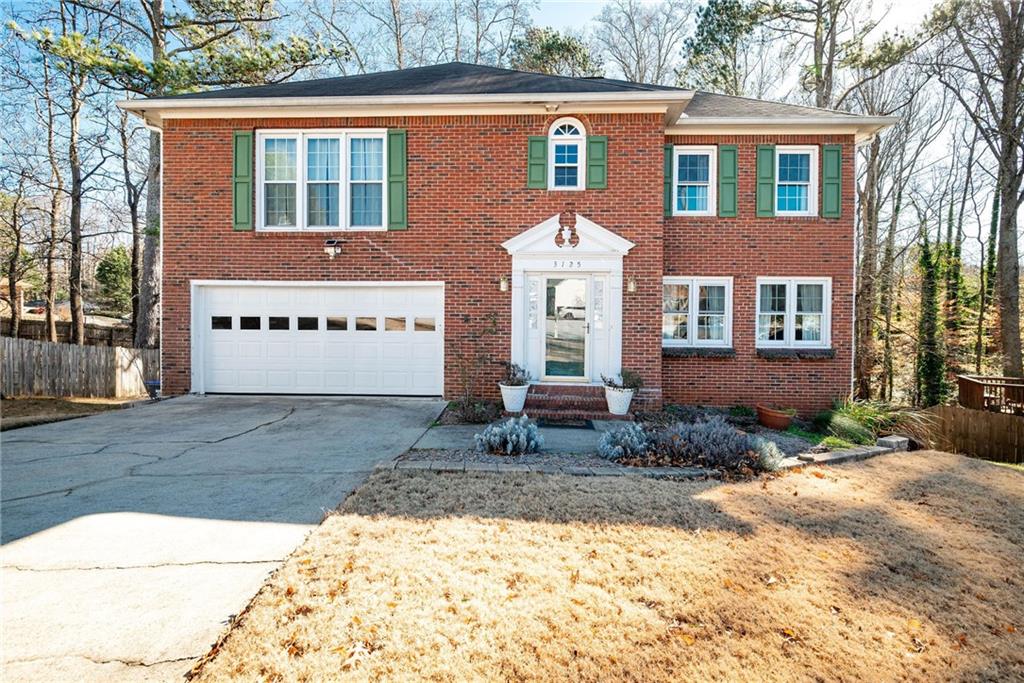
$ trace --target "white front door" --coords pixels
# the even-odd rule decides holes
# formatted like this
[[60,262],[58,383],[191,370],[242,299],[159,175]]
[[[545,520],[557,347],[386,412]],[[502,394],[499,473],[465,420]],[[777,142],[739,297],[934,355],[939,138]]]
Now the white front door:
[[444,289],[441,283],[216,283],[196,283],[193,296],[193,391],[239,393],[431,395],[443,394],[443,329]]
[[526,324],[520,332],[523,336],[522,345],[525,351],[524,366],[535,379],[551,382],[599,382],[602,374],[612,374],[610,357],[609,310],[609,276],[604,273],[526,273],[524,277],[526,289],[524,317]]
[[549,276],[545,277],[544,295],[543,372],[542,378],[546,380],[563,381],[587,381],[589,377],[588,369],[591,308],[589,294],[590,278],[585,276]]

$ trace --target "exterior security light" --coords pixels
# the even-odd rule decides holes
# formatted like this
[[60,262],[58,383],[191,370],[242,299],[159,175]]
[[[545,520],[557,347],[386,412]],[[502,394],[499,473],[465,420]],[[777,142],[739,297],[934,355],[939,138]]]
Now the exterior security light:
[[508,290],[509,282],[507,276],[502,275],[499,281],[499,288],[501,292],[507,292]]
[[342,242],[338,239],[328,239],[324,241],[323,250],[331,259],[333,259],[342,253]]
[[630,293],[635,293],[637,289],[637,285],[636,280],[634,276],[629,276],[627,283],[627,291]]

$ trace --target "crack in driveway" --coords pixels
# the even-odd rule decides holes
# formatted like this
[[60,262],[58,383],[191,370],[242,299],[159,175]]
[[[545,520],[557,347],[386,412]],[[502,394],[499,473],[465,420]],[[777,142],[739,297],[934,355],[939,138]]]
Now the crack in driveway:
[[121,659],[115,658],[101,659],[85,654],[72,653],[59,655],[9,659],[4,659],[4,664],[12,664],[48,661],[71,658],[83,659],[99,665],[112,664],[119,664],[131,667],[142,667],[147,668],[167,664],[196,660],[200,655],[187,656],[146,662],[142,660]]

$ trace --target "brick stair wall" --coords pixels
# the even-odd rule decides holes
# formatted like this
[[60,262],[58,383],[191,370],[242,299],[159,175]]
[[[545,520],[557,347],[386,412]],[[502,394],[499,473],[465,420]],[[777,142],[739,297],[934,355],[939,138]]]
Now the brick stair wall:
[[633,420],[632,415],[616,416],[608,412],[603,387],[550,385],[531,385],[523,411],[532,418],[538,419],[542,418],[555,421],[566,420]]

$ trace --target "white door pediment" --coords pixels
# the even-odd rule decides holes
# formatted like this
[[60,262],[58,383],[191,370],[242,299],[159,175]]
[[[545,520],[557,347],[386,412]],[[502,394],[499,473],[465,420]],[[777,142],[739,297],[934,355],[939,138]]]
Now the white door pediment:
[[[558,246],[555,241],[560,229],[560,215],[557,214],[506,241],[501,245],[510,254],[523,256],[537,254],[556,254],[567,257],[574,257],[580,255],[626,255],[635,244],[579,214],[575,215],[575,231],[580,241],[573,247],[566,241],[562,246]],[[567,230],[562,233],[568,238]]]

